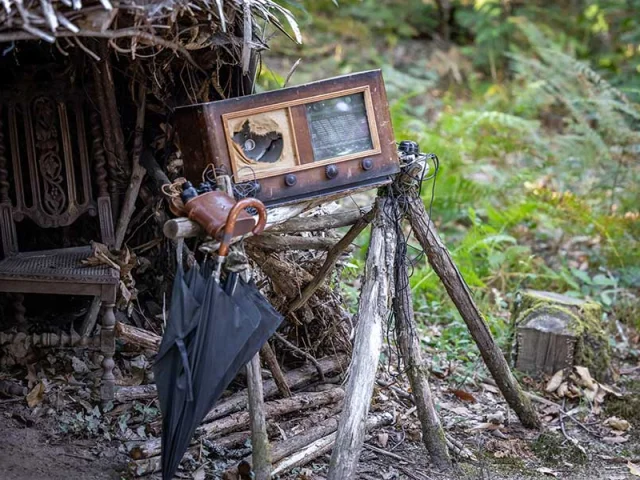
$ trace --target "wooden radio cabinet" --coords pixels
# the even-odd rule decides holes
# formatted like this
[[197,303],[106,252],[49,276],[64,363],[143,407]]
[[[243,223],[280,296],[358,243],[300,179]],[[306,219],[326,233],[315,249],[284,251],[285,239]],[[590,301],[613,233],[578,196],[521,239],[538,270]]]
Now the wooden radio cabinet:
[[176,108],[176,128],[179,146],[183,154],[185,177],[195,184],[200,182],[207,165],[212,164],[218,173],[229,174],[236,185],[252,183],[254,196],[269,206],[285,204],[366,186],[375,187],[390,182],[392,176],[399,172],[399,163],[381,71],[377,70],[343,76],[299,86],[236,98]]

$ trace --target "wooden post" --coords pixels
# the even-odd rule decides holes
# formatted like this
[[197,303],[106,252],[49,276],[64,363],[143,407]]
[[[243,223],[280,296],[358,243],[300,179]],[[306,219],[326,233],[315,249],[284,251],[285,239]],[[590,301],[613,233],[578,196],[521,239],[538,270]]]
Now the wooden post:
[[366,422],[382,345],[383,331],[383,323],[387,318],[389,311],[389,303],[395,247],[395,229],[387,227],[384,216],[389,214],[389,200],[381,197],[376,200],[376,210],[367,257],[358,311],[358,321],[356,331],[343,412],[341,416],[329,468],[328,480],[338,480],[355,479],[357,464],[364,440]]
[[472,297],[467,284],[454,263],[449,252],[439,236],[425,209],[422,199],[416,195],[403,198],[404,202],[414,234],[424,250],[430,264],[443,283],[449,295],[459,311],[479,349],[483,359],[507,402],[517,415],[523,425],[529,428],[540,428],[541,424],[537,414],[529,398],[525,395],[511,371],[503,353],[498,346]]
[[451,467],[451,461],[449,455],[444,431],[438,418],[428,380],[428,372],[423,361],[415,322],[412,297],[406,258],[406,244],[403,236],[400,209],[395,204],[395,221],[397,244],[394,274],[395,282],[395,295],[393,303],[397,341],[410,383],[414,400],[421,425],[423,441],[430,455],[432,463],[439,469],[444,470]]
[[246,366],[247,374],[249,412],[251,425],[252,452],[253,468],[256,480],[271,480],[271,460],[270,449],[266,427],[266,423],[264,407],[263,386],[261,376],[260,357],[257,353]]

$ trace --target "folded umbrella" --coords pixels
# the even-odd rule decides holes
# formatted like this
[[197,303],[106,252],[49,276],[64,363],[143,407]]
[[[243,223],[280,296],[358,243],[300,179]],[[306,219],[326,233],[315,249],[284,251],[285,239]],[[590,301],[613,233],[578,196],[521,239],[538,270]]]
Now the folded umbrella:
[[[282,319],[254,287],[241,281],[227,293],[220,282],[219,275],[221,260],[213,274],[192,269],[185,275],[180,264],[174,282],[169,320],[154,367],[154,371],[163,419],[162,448],[162,467],[163,479],[167,480],[172,478],[197,428],[239,370],[260,348]],[[240,210],[253,205],[255,200],[244,199],[236,205]],[[261,221],[256,229],[261,231],[266,219],[262,204],[260,217]],[[232,231],[234,209],[231,210],[228,222]],[[220,247],[221,258],[225,256],[227,250]],[[234,285],[238,279],[231,273]]]

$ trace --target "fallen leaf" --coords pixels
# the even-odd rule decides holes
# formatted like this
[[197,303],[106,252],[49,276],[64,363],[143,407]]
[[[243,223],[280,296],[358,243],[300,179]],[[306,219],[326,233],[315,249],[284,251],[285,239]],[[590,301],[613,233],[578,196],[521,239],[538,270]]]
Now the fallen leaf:
[[631,427],[628,421],[614,416],[609,418],[604,421],[604,425],[612,428],[615,430],[622,431],[622,432],[626,431]]
[[574,368],[579,377],[578,383],[582,386],[592,390],[596,390],[597,384],[592,378],[588,369],[584,367],[580,366],[575,366]]
[[388,433],[384,432],[380,432],[377,437],[377,441],[381,448],[386,448],[388,441],[389,437]]
[[556,393],[559,397],[563,397],[566,396],[567,393],[569,388],[567,382],[562,382],[558,388],[557,387]]
[[[593,403],[596,397],[597,391],[597,390],[592,389],[588,388],[584,388],[583,391],[583,395],[588,401]],[[597,389],[597,383],[594,388]]]
[[85,362],[74,356],[71,358],[72,362],[72,367],[75,373],[82,374],[88,373],[91,371],[88,367]]
[[26,398],[29,408],[33,408],[41,403],[44,397],[45,388],[44,384],[41,380],[27,395]]
[[482,383],[482,387],[489,392],[497,394],[501,393],[500,392],[500,390],[496,387],[492,385],[486,383]]
[[598,384],[598,388],[597,393],[594,399],[594,403],[598,404],[602,404],[608,392],[607,391],[603,389],[601,384]]
[[613,395],[619,398],[620,398],[624,395],[623,394],[612,387],[604,384],[599,384],[600,388],[605,392]]
[[546,385],[545,390],[547,393],[551,393],[555,391],[562,384],[564,377],[564,370],[560,370],[554,374]]
[[620,436],[617,437],[615,436],[611,437],[605,437],[601,439],[604,443],[612,445],[613,444],[619,444],[627,442],[630,438],[628,436],[624,437]]
[[487,415],[487,422],[498,425],[503,424],[505,421],[505,416],[503,412],[499,411],[492,414]]
[[634,464],[629,461],[627,464],[627,466],[629,469],[630,474],[636,476],[640,477],[640,467]]
[[192,478],[194,480],[205,480],[206,476],[205,471],[205,467],[203,466],[201,467],[193,473]]
[[459,399],[466,402],[475,403],[476,401],[475,397],[470,393],[460,389],[450,389],[448,392],[453,394]]
[[537,469],[537,471],[546,475],[549,475],[554,477],[558,477],[558,473],[555,472],[549,468],[545,467],[541,467]]

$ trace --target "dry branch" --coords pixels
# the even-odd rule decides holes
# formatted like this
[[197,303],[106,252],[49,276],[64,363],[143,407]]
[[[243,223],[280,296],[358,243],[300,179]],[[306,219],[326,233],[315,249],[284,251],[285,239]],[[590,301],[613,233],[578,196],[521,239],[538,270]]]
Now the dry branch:
[[247,374],[249,413],[252,444],[254,462],[253,467],[256,480],[270,480],[271,476],[271,464],[270,449],[267,432],[265,415],[266,416],[261,375],[260,362],[259,354],[256,354],[246,366]]
[[372,210],[356,221],[356,222],[340,241],[328,252],[326,260],[312,281],[307,284],[299,297],[294,300],[288,307],[288,312],[293,312],[297,310],[309,300],[309,299],[324,282],[331,272],[339,258],[361,232],[367,227],[374,217],[375,210]]
[[[297,467],[304,466],[316,458],[332,449],[336,441],[336,433],[332,433],[310,444],[305,448],[286,458],[274,465],[273,475],[279,475],[287,471]],[[393,421],[393,416],[389,413],[385,413],[373,415],[367,419],[363,429],[363,433],[386,425],[390,425]],[[355,477],[344,477],[346,478],[357,478]]]
[[338,240],[328,237],[307,237],[288,235],[270,235],[266,234],[246,239],[248,243],[263,250],[280,252],[280,251],[303,250],[314,250],[325,251],[330,250],[336,246]]
[[[393,305],[398,346],[405,365],[418,415],[421,423],[424,443],[430,455],[432,463],[439,469],[447,469],[451,467],[444,431],[437,414],[428,380],[428,370],[423,362],[419,340],[415,321],[409,276],[407,267],[406,246],[403,242],[402,221],[395,225],[397,242],[395,268],[395,294]],[[397,204],[393,206],[395,213],[394,218],[400,218],[399,210]]]
[[88,311],[84,319],[79,332],[81,337],[89,337],[93,331],[99,315],[102,303],[102,299],[98,296],[93,297],[93,298]]
[[117,337],[124,341],[125,343],[132,344],[144,349],[157,351],[163,338],[153,333],[137,327],[118,322],[115,328]]
[[[275,400],[265,403],[264,412],[266,418],[271,418],[281,416],[293,412],[337,402],[344,398],[344,391],[339,388],[335,388],[322,392],[316,392],[300,393],[288,398]],[[238,412],[200,426],[196,432],[200,435],[206,437],[212,437],[221,436],[234,431],[248,427],[250,420],[248,412]]]
[[[143,82],[138,87],[139,94],[135,134],[135,138],[132,158],[133,166],[130,181],[126,191],[124,201],[117,225],[115,235],[115,249],[118,250],[122,247],[128,227],[135,209],[135,205],[142,182],[146,171],[140,161],[143,145],[142,146],[146,106],[146,88]],[[119,138],[118,141],[124,141]]]
[[281,395],[284,397],[291,397],[291,391],[278,362],[275,354],[269,343],[265,343],[261,349],[260,353],[262,358],[272,374],[275,382]]
[[471,334],[479,349],[484,361],[505,398],[507,402],[513,409],[524,426],[531,428],[540,428],[541,424],[537,414],[530,400],[526,396],[513,375],[502,352],[496,343],[483,317],[473,299],[466,283],[453,261],[449,252],[439,236],[425,209],[422,199],[415,197],[405,197],[404,202],[407,208],[409,219],[415,235],[425,252],[431,266],[439,277],[464,320]]
[[361,451],[365,433],[363,428],[368,414],[382,344],[383,322],[387,319],[392,286],[390,282],[393,272],[395,245],[395,226],[389,227],[385,219],[389,214],[390,200],[379,197],[376,201],[375,216],[373,223],[357,315],[358,320],[344,406],[336,439],[336,447],[333,451],[327,480],[341,480],[349,478],[356,478],[356,466]]
[[116,388],[115,397],[115,401],[122,403],[126,403],[138,400],[146,400],[157,396],[157,390],[155,384],[149,384],[151,385],[127,386],[123,386]]
[[[246,408],[248,400],[248,394],[246,389],[232,395],[218,403],[203,419],[203,423],[209,422]],[[299,388],[307,384],[316,379],[316,371],[314,365],[304,365],[304,366],[286,373],[285,376],[287,383],[291,389]],[[347,360],[345,356],[339,356],[322,358],[318,362],[324,372],[331,373],[342,370],[346,365]],[[278,388],[274,380],[267,380],[263,386],[263,391],[265,398],[272,397],[278,393]],[[122,387],[119,391],[123,390],[130,392],[128,396],[134,397],[134,393],[141,387]],[[157,421],[149,425],[152,430],[158,430],[161,426],[161,422]],[[151,398],[157,395],[154,385],[145,385],[144,387],[153,387],[152,395],[142,398]],[[115,399],[119,399],[118,394]],[[123,397],[127,397],[126,393]]]
[[352,225],[359,219],[371,210],[371,206],[360,209],[355,209],[317,216],[299,217],[293,218],[279,225],[273,226],[269,231],[272,233],[293,233],[313,231],[324,231]]
[[[300,394],[290,398],[272,401],[264,403],[264,412],[265,418],[273,418],[293,412],[338,402],[344,398],[344,391],[338,388],[334,388],[324,392],[312,392]],[[196,431],[197,438],[207,438],[214,442],[224,443],[226,438],[240,430],[245,431],[250,426],[250,417],[248,412],[238,412],[202,425]],[[161,454],[161,438],[155,438],[141,443],[132,448],[129,454],[132,458],[148,458]]]

